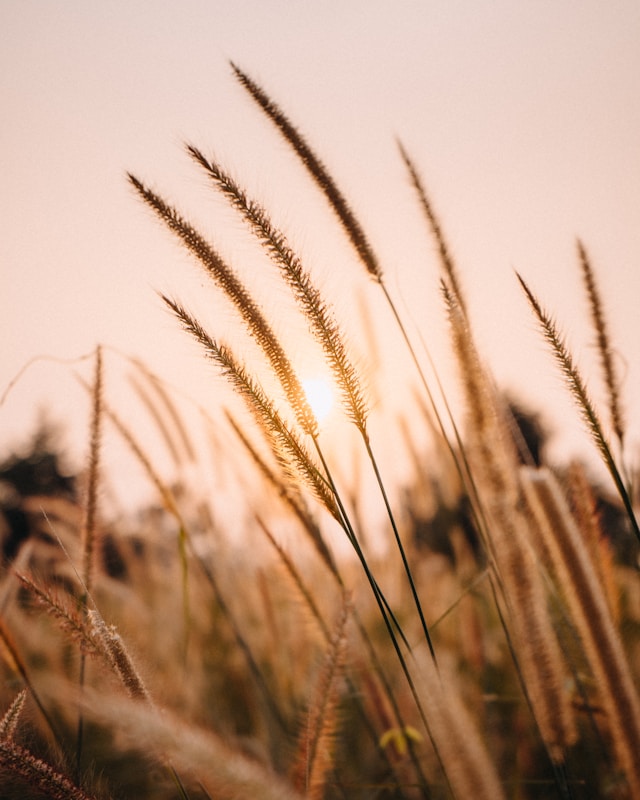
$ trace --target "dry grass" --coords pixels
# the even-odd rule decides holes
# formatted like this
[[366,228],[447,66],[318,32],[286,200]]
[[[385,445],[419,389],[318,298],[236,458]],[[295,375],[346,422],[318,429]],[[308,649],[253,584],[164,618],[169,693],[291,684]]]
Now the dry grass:
[[[242,216],[290,292],[340,391],[343,415],[355,435],[337,445],[326,437],[303,393],[292,348],[246,285],[192,224],[140,179],[129,176],[136,193],[204,269],[239,317],[262,358],[244,361],[242,349],[222,341],[226,331],[209,331],[180,300],[162,297],[168,308],[242,399],[248,413],[226,411],[211,454],[181,408],[177,394],[137,362],[130,365],[130,383],[169,454],[178,478],[165,478],[137,435],[105,401],[110,379],[101,348],[95,357],[85,495],[79,503],[38,503],[50,512],[3,572],[0,587],[0,766],[2,797],[105,798],[430,798],[632,798],[640,795],[640,701],[640,597],[635,536],[640,538],[628,473],[622,398],[608,329],[592,266],[580,244],[579,260],[596,340],[614,447],[573,357],[553,321],[524,279],[518,279],[610,477],[621,522],[607,528],[582,468],[523,467],[522,439],[476,345],[462,277],[414,162],[402,147],[401,156],[439,255],[442,292],[465,412],[462,422],[437,405],[364,228],[320,157],[270,96],[238,67],[234,74],[320,189],[363,267],[361,278],[372,283],[392,312],[421,386],[402,420],[376,420],[347,333],[330,303],[274,221],[219,164],[191,144],[186,150],[198,169]],[[157,508],[143,509],[135,519],[114,519],[101,495],[103,442],[118,436],[157,493]],[[189,480],[205,464],[203,456],[240,466],[242,498],[223,501],[222,492],[197,499]],[[409,451],[414,475],[398,487],[377,436],[382,429],[398,450]],[[366,498],[347,477],[352,463],[372,477]],[[382,511],[375,537],[363,509],[377,501]],[[415,444],[418,427],[432,438],[429,454]]]

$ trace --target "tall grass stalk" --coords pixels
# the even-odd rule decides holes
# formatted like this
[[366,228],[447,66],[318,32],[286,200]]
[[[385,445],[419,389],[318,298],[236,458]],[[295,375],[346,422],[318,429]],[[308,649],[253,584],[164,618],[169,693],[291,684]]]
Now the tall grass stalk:
[[551,317],[544,309],[523,278],[516,273],[518,280],[539,323],[545,338],[549,345],[590,434],[611,476],[625,508],[634,534],[640,543],[640,530],[633,506],[632,501],[613,454],[598,414],[592,402],[583,379],[568,348]]
[[528,520],[522,512],[521,492],[515,449],[509,430],[503,421],[489,381],[479,359],[465,315],[450,290],[443,284],[443,293],[448,306],[454,351],[459,365],[469,421],[468,432],[468,459],[478,487],[480,500],[486,513],[488,539],[486,543],[492,566],[509,611],[506,626],[513,638],[515,657],[522,676],[524,690],[544,743],[553,763],[562,763],[566,750],[576,741],[576,731],[568,694],[563,688],[566,670],[547,607],[546,597],[541,578],[531,547]]
[[578,239],[577,247],[582,276],[588,301],[592,324],[596,336],[597,346],[602,374],[607,393],[609,414],[612,428],[622,453],[625,437],[625,422],[620,397],[620,383],[615,364],[613,347],[611,343],[602,299],[591,263],[583,243]]
[[[82,558],[82,570],[81,574],[83,590],[80,600],[81,612],[85,618],[88,611],[88,601],[93,585],[96,555],[99,473],[103,415],[103,372],[101,347],[96,349],[94,381],[92,391],[92,406],[89,459],[88,463],[85,511],[81,534]],[[84,731],[84,719],[81,711],[79,711],[77,724],[76,747],[76,767],[78,778],[81,772]],[[80,653],[79,680],[80,690],[85,685],[86,653],[82,647]]]
[[300,736],[292,774],[292,782],[295,788],[311,800],[320,800],[324,797],[328,775],[334,766],[334,742],[338,725],[340,690],[340,682],[345,672],[347,651],[347,637],[346,628],[349,616],[350,600],[345,596],[340,614],[331,637],[329,647],[312,696],[307,713],[307,718]]

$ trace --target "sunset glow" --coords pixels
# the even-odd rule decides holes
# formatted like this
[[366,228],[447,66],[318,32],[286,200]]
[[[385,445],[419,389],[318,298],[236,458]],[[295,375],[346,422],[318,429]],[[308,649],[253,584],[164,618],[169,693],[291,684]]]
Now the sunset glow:
[[315,377],[303,380],[303,386],[308,401],[319,423],[324,421],[332,410],[334,402],[334,396],[332,388],[329,382],[323,378]]

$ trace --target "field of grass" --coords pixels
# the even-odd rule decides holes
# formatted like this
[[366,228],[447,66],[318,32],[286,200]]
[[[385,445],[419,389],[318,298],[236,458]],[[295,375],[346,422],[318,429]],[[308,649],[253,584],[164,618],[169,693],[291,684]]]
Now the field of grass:
[[[244,463],[242,493],[203,500],[189,483],[201,465],[171,389],[137,363],[134,383],[162,442],[186,468],[178,482],[165,479],[127,423],[126,413],[106,405],[104,351],[97,349],[92,384],[86,386],[92,409],[82,496],[29,498],[33,531],[0,574],[0,796],[4,798],[363,798],[640,798],[640,592],[638,568],[640,533],[634,509],[634,471],[625,448],[625,417],[610,337],[593,267],[581,243],[576,258],[591,315],[607,408],[594,407],[577,364],[532,286],[518,278],[549,352],[549,369],[558,369],[608,474],[608,485],[595,487],[582,464],[546,465],[516,408],[498,391],[475,344],[463,283],[415,163],[401,145],[399,154],[441,262],[441,291],[465,414],[456,419],[413,342],[358,217],[309,144],[270,96],[234,65],[234,76],[305,169],[361,263],[362,279],[373,285],[390,311],[418,389],[403,420],[388,420],[401,452],[411,454],[411,477],[400,487],[385,482],[396,469],[380,439],[386,423],[376,418],[350,342],[331,304],[269,214],[218,163],[191,144],[185,150],[201,174],[235,210],[272,261],[275,279],[289,289],[322,356],[352,436],[330,447],[277,325],[278,308],[266,308],[202,233],[140,177],[129,175],[133,190],[208,275],[255,345],[256,359],[248,360],[178,300],[162,295],[170,312],[229,384],[245,407],[228,413],[212,457]],[[102,493],[105,436],[119,437],[157,492],[157,506],[114,520]],[[353,465],[370,476],[370,493],[384,513],[373,536],[365,497],[348,474]],[[429,446],[423,449],[411,432],[429,431]],[[228,535],[240,519],[245,529],[239,538]]]

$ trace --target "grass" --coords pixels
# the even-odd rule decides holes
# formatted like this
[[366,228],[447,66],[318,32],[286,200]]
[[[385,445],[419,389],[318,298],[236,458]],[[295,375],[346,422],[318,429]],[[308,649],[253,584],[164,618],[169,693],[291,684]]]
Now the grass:
[[[128,175],[132,189],[192,257],[238,316],[256,351],[251,359],[196,317],[180,299],[160,295],[168,310],[245,405],[225,412],[225,434],[212,449],[217,462],[241,463],[241,499],[196,501],[188,478],[205,465],[176,393],[138,362],[132,362],[131,385],[178,470],[178,482],[167,480],[126,422],[105,400],[109,380],[102,347],[96,352],[94,380],[85,385],[92,407],[84,497],[73,512],[41,499],[46,528],[26,542],[3,574],[0,589],[1,708],[0,767],[4,797],[305,798],[620,798],[640,796],[640,648],[639,533],[625,437],[625,415],[607,322],[593,267],[581,242],[577,252],[608,405],[603,415],[592,402],[576,361],[538,297],[521,275],[518,281],[610,478],[618,524],[607,526],[583,467],[538,465],[526,447],[512,409],[497,389],[476,345],[463,281],[415,162],[400,144],[400,160],[440,259],[442,294],[466,417],[454,419],[441,385],[431,385],[362,224],[323,162],[270,95],[234,64],[238,84],[277,131],[322,195],[361,266],[361,278],[381,293],[406,349],[419,393],[402,420],[377,421],[344,324],[271,215],[215,160],[190,143],[185,152],[212,187],[237,211],[289,292],[334,381],[344,418],[354,432],[338,447],[325,433],[303,391],[296,363],[298,353],[237,272],[183,214],[137,176]],[[158,507],[142,510],[137,519],[112,519],[100,491],[105,480],[102,453],[106,436],[119,436],[157,493]],[[406,433],[415,474],[398,490],[380,433],[385,428],[401,450],[403,430],[429,430],[432,450],[424,454]],[[369,475],[375,501],[346,478],[354,449]],[[383,512],[376,543],[362,509],[374,501]],[[227,533],[237,516],[247,527],[236,542]]]

